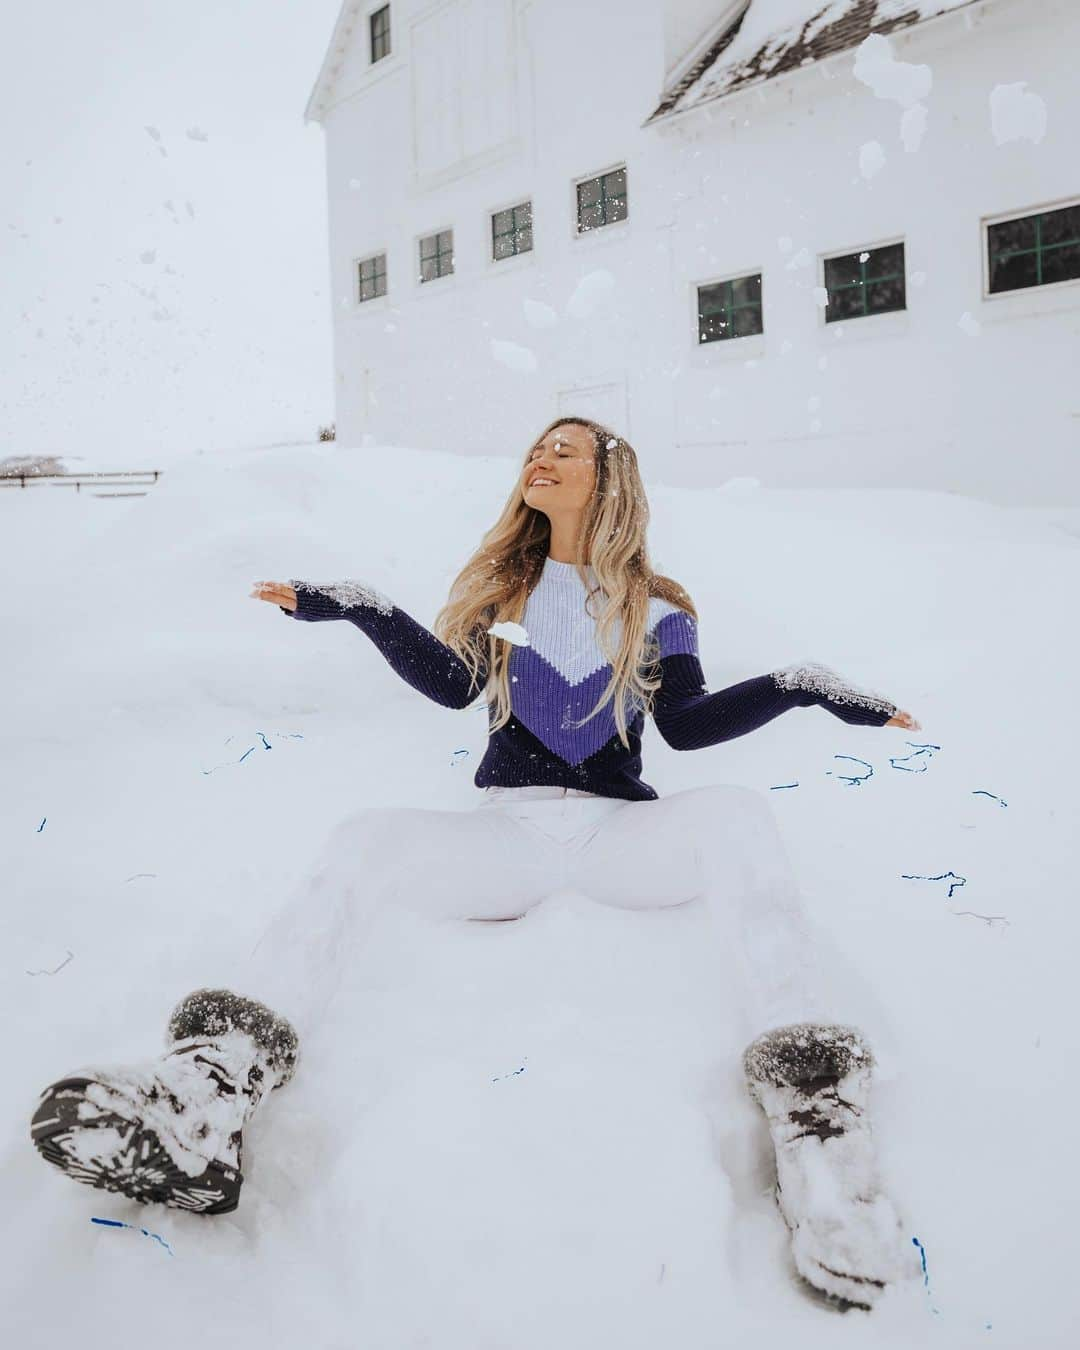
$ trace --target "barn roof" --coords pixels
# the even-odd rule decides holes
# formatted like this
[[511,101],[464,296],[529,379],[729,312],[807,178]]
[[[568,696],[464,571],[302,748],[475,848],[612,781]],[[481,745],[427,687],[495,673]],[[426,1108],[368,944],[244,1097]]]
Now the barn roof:
[[327,106],[334,82],[342,66],[354,27],[362,18],[362,0],[343,0],[321,67],[307,103],[304,116],[305,122],[321,121]]
[[976,3],[981,0],[751,0],[733,20],[729,15],[698,58],[666,89],[644,126],[797,68],[856,46],[871,34],[883,34],[912,26]]

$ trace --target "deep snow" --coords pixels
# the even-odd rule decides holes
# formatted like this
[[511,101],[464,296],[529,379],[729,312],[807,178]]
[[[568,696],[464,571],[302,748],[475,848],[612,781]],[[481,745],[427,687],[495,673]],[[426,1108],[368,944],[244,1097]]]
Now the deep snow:
[[798,710],[739,741],[680,755],[646,727],[644,777],[663,794],[714,781],[747,784],[769,795],[815,918],[867,993],[867,1031],[883,1062],[872,1103],[883,1166],[927,1260],[929,1287],[914,1283],[868,1314],[820,1309],[791,1280],[786,1230],[773,1203],[765,1122],[738,1082],[722,953],[708,947],[696,907],[640,915],[600,908],[564,891],[516,924],[448,926],[387,912],[296,1081],[271,1099],[250,1129],[240,1210],[217,1220],[139,1205],[71,1183],[35,1157],[27,1127],[38,1090],[73,1067],[156,1055],[170,1008],[187,990],[220,977],[314,864],[334,823],[368,803],[469,810],[485,726],[482,713],[441,710],[401,683],[365,636],[347,624],[298,625],[248,594],[254,580],[361,578],[430,627],[454,573],[496,515],[514,479],[515,461],[332,445],[179,458],[147,498],[99,500],[38,487],[0,496],[0,560],[4,575],[3,994],[9,1068],[3,1077],[4,1331],[19,1346],[284,1346],[523,1350],[800,1345],[1067,1346],[1077,1323],[1072,1142],[1077,1107],[1075,682],[1079,512],[1009,511],[948,493],[760,490],[750,482],[692,492],[650,485],[652,562],[694,596],[710,690],[805,657],[825,662],[914,712],[923,730],[849,728],[820,709]]

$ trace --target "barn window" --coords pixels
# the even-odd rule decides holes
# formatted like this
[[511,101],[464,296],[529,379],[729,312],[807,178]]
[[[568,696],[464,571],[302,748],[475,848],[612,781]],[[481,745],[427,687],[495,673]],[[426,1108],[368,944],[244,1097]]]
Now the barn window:
[[445,230],[419,239],[420,282],[427,282],[454,272],[453,261],[452,230]]
[[498,260],[529,251],[533,248],[531,200],[492,214],[492,259]]
[[763,333],[762,304],[762,274],[756,273],[697,287],[698,344],[754,335]]
[[388,4],[374,11],[369,17],[371,60],[372,64],[390,54],[390,5]]
[[906,298],[903,242],[824,259],[824,281],[828,299],[825,315],[826,323],[906,308]]
[[1080,202],[1066,207],[989,224],[987,230],[988,290],[990,294],[1080,279]]
[[387,294],[386,271],[386,253],[384,252],[358,262],[358,299],[360,303]]
[[577,183],[577,228],[580,233],[627,218],[627,170],[623,167]]

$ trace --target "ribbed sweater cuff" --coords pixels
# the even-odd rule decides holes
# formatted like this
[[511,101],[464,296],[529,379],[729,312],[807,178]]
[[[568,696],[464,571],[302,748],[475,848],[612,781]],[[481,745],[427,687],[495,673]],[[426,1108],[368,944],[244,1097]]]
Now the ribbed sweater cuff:
[[292,583],[296,592],[297,605],[295,610],[289,610],[281,606],[282,612],[296,619],[306,621],[319,621],[354,617],[357,606],[348,606],[323,591],[302,584]]

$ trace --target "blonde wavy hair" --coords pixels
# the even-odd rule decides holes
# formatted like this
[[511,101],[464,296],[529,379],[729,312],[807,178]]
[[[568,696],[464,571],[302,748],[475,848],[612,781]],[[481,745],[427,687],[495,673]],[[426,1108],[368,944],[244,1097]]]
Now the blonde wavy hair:
[[[697,612],[687,592],[672,579],[652,572],[645,537],[650,514],[634,448],[600,423],[582,416],[561,416],[550,423],[527,450],[522,466],[552,429],[569,424],[585,427],[594,440],[596,477],[594,495],[583,514],[576,552],[595,570],[597,586],[592,587],[582,562],[577,569],[587,591],[586,610],[598,622],[597,642],[612,667],[612,678],[595,708],[576,726],[581,726],[613,699],[619,738],[627,748],[628,705],[651,713],[653,692],[661,685],[654,668],[659,652],[655,637],[647,633],[649,599],[660,597],[697,618]],[[489,704],[489,733],[504,725],[512,715],[508,671],[512,643],[487,633],[492,624],[522,620],[528,596],[540,578],[549,550],[550,520],[526,502],[519,477],[500,515],[452,583],[448,600],[434,620],[434,634],[464,661],[474,683],[486,655],[487,679],[483,692]],[[615,629],[622,626],[616,650]],[[590,608],[595,598],[599,613]]]

